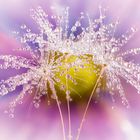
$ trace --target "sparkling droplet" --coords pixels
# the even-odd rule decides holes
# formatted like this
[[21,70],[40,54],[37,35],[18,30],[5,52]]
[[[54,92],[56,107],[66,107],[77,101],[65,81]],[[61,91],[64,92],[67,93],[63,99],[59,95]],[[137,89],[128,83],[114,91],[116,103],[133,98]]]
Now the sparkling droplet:
[[9,114],[10,119],[11,118],[14,118],[14,114]]

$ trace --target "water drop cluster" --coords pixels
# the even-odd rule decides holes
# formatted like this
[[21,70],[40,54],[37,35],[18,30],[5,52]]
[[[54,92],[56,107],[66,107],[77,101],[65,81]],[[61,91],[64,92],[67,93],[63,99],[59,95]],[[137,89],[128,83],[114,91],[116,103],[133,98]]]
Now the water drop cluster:
[[[118,92],[124,104],[128,104],[123,87],[121,81],[122,78],[126,80],[130,84],[137,89],[138,93],[140,92],[140,68],[139,64],[136,64],[131,61],[126,61],[125,57],[132,55],[136,55],[140,53],[140,48],[136,48],[128,50],[124,52],[121,51],[122,47],[131,39],[136,31],[136,28],[131,28],[126,34],[121,36],[120,38],[116,38],[115,35],[116,28],[119,23],[118,21],[109,24],[105,24],[105,20],[104,9],[99,8],[100,14],[99,18],[94,20],[91,19],[88,14],[81,13],[81,15],[79,18],[71,28],[69,26],[69,15],[68,8],[64,9],[63,15],[55,15],[50,18],[56,22],[53,25],[49,20],[48,16],[40,6],[36,9],[31,9],[31,16],[38,26],[39,32],[37,33],[32,32],[32,30],[25,25],[21,25],[22,35],[18,32],[13,32],[24,46],[25,47],[18,49],[21,51],[25,51],[30,52],[31,58],[21,57],[23,56],[5,55],[0,55],[0,69],[13,69],[18,70],[22,68],[28,69],[27,71],[21,74],[11,77],[6,80],[0,80],[0,95],[3,96],[12,92],[19,86],[22,86],[23,88],[21,92],[14,101],[10,103],[8,111],[13,118],[14,109],[17,104],[22,104],[23,97],[27,94],[34,94],[33,103],[36,108],[38,108],[41,101],[42,96],[47,95],[49,89],[52,93],[52,98],[59,100],[58,99],[55,87],[58,83],[61,85],[61,89],[65,91],[68,99],[71,100],[70,96],[70,92],[67,88],[56,75],[56,74],[60,73],[60,75],[66,74],[66,79],[70,80],[75,84],[77,84],[75,80],[71,75],[67,74],[67,70],[71,68],[71,67],[75,67],[75,72],[79,67],[84,69],[83,62],[79,59],[83,56],[88,64],[91,60],[98,67],[97,70],[93,71],[98,77],[102,68],[104,70],[101,76],[99,81],[106,80],[106,89],[113,95]],[[74,62],[66,63],[64,69],[61,68],[62,64],[64,67],[64,60],[68,59],[72,55],[77,57]],[[98,82],[97,91],[99,91],[102,86],[102,82]],[[86,28],[81,22],[85,20],[89,22]],[[79,34],[76,34],[77,30],[81,30]]]

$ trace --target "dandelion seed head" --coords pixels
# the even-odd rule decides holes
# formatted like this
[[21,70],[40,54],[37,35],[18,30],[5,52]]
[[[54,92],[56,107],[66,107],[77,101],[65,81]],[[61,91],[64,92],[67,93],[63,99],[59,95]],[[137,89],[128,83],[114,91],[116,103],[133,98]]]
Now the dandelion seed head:
[[[122,100],[122,104],[128,104],[123,87],[121,83],[122,78],[126,80],[130,84],[137,89],[138,93],[140,92],[140,66],[130,61],[127,61],[123,58],[128,55],[136,55],[140,53],[140,48],[136,48],[129,50],[124,51],[126,52],[121,52],[121,48],[131,39],[136,31],[133,27],[119,38],[115,38],[115,33],[117,26],[120,23],[117,21],[113,23],[107,24],[104,23],[106,17],[103,13],[104,9],[101,7],[99,7],[100,15],[98,19],[92,20],[88,14],[81,13],[81,15],[70,30],[69,23],[69,8],[64,9],[63,15],[55,15],[50,18],[55,19],[55,26],[49,21],[48,16],[40,6],[36,9],[31,9],[31,16],[33,20],[37,23],[39,31],[38,33],[34,33],[27,25],[21,25],[22,34],[19,38],[20,32],[12,32],[18,36],[18,40],[25,45],[23,46],[25,47],[18,49],[22,51],[26,51],[30,53],[31,57],[30,59],[23,57],[19,56],[7,55],[0,55],[0,69],[8,69],[12,68],[17,70],[22,68],[26,68],[28,70],[26,72],[15,76],[8,79],[0,82],[0,95],[2,96],[7,94],[15,90],[19,86],[23,86],[23,89],[16,99],[12,102],[10,104],[9,114],[13,113],[13,111],[17,103],[21,103],[23,98],[27,93],[32,94],[33,89],[35,89],[35,93],[33,101],[34,106],[38,108],[41,101],[42,96],[48,94],[48,89],[50,89],[52,93],[52,98],[57,99],[55,86],[59,82],[61,89],[66,91],[67,98],[71,99],[70,96],[70,91],[66,89],[65,84],[62,83],[60,78],[56,77],[56,73],[60,72],[60,75],[66,75],[66,78],[76,85],[77,85],[77,81],[69,74],[67,74],[67,70],[73,67],[75,72],[76,72],[78,68],[84,69],[86,67],[80,59],[75,59],[75,61],[70,63],[65,63],[65,70],[60,67],[64,65],[63,60],[67,59],[70,56],[86,57],[87,60],[86,63],[90,63],[88,60],[92,61],[95,65],[99,66],[104,67],[104,71],[101,77],[106,79],[106,87],[110,92],[110,94],[114,94],[117,90]],[[88,26],[84,27],[81,21],[84,20],[88,20]],[[99,75],[100,69],[98,69],[92,72]],[[99,83],[97,92],[100,92],[101,83]],[[76,36],[77,29],[81,29],[81,32]],[[90,55],[91,57],[86,56]]]
[[[80,41],[78,42],[83,42],[86,44],[87,52],[85,53],[92,55],[92,61],[96,64],[106,68],[104,68],[103,79],[105,76],[106,80],[106,87],[110,92],[111,94],[115,94],[116,90],[119,93],[123,104],[127,104],[128,106],[128,102],[126,98],[124,89],[123,88],[121,79],[124,79],[130,84],[137,89],[138,93],[140,89],[139,79],[138,77],[140,70],[140,69],[139,65],[134,63],[130,61],[126,61],[124,57],[124,56],[131,55],[135,55],[139,54],[139,48],[135,48],[130,50],[128,50],[122,53],[121,50],[124,45],[131,39],[136,31],[136,29],[132,28],[119,38],[115,38],[115,32],[117,27],[118,21],[114,23],[109,24],[105,25],[104,21],[105,15],[104,17],[102,13],[100,8],[100,15],[99,19],[92,21],[89,18],[89,25],[88,29],[84,33]],[[81,45],[84,49],[85,45],[84,46],[84,47]]]

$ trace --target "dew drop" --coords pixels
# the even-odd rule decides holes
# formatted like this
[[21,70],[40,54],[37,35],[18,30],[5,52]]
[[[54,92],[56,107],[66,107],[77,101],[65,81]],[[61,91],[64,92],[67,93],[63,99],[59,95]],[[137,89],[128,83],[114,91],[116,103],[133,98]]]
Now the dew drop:
[[9,114],[10,119],[11,118],[14,118],[14,114]]

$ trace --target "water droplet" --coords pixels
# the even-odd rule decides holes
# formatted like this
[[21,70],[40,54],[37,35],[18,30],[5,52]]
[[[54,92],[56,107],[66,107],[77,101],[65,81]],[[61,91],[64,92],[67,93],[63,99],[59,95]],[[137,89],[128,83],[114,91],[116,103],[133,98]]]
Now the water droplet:
[[14,118],[14,114],[9,114],[10,119],[11,118]]
[[39,108],[40,104],[39,106],[39,103],[35,103],[34,106],[35,108]]
[[24,24],[25,25],[21,25],[21,29],[26,29],[26,25]]

